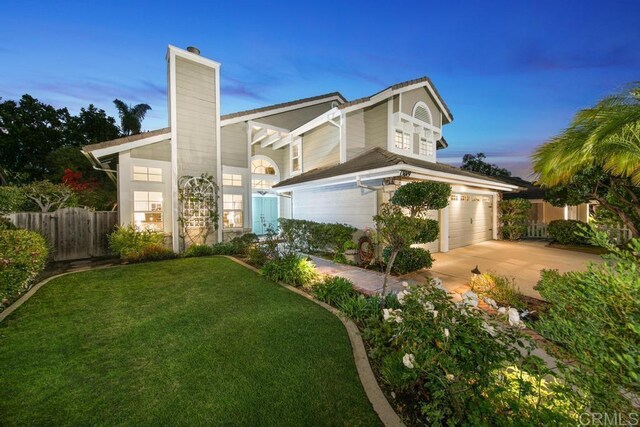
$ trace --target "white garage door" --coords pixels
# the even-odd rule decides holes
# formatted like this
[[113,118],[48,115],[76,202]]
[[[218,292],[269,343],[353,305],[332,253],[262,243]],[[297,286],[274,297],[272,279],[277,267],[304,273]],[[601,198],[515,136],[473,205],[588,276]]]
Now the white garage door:
[[449,249],[465,246],[492,239],[492,196],[473,194],[452,194],[449,205]]

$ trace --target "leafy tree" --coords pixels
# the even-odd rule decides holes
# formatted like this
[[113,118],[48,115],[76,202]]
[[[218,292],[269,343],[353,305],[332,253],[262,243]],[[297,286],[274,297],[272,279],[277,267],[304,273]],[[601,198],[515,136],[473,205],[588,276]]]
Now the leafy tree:
[[532,156],[534,171],[539,174],[539,182],[547,187],[558,187],[549,198],[560,201],[563,194],[567,197],[590,198],[600,201],[601,205],[618,215],[626,226],[631,229],[634,235],[638,237],[640,230],[640,83],[636,83],[624,92],[606,97],[593,107],[579,111],[567,129],[538,148]]
[[26,197],[23,190],[19,187],[13,186],[0,186],[0,216],[8,213],[20,211],[24,206],[26,202]]
[[116,98],[113,102],[118,110],[121,123],[120,128],[122,135],[132,135],[141,133],[141,126],[146,114],[152,108],[147,104],[138,104],[134,106],[125,104],[124,102]]
[[491,164],[485,161],[486,157],[484,153],[480,152],[475,155],[471,154],[465,154],[463,157],[463,162],[461,169],[479,173],[489,176],[502,177],[511,177],[511,172],[504,168],[501,168],[494,164]]
[[71,188],[63,184],[55,184],[45,180],[32,183],[22,188],[26,198],[33,202],[42,212],[49,212],[66,207],[75,206],[77,202],[75,194]]
[[98,109],[92,103],[86,108],[82,108],[77,116],[71,116],[69,123],[69,130],[72,135],[73,140],[78,141],[80,146],[115,139],[121,136],[116,121],[113,117],[107,115],[103,109]]
[[499,202],[499,207],[502,237],[511,240],[518,240],[522,235],[526,233],[527,227],[526,222],[530,208],[531,210],[531,201],[524,199],[513,199],[509,200],[503,200]]

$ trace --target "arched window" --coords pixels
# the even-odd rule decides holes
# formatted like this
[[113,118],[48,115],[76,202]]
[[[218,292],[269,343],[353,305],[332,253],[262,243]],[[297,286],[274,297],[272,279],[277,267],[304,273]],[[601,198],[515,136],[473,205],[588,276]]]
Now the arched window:
[[276,175],[277,168],[273,162],[264,158],[258,158],[254,157],[251,164],[252,172],[253,174]]
[[257,155],[252,158],[251,166],[252,180],[252,188],[255,190],[262,190],[262,191],[271,189],[273,185],[279,182],[280,175],[279,170],[275,162],[266,156],[261,155]]
[[433,124],[432,115],[430,110],[424,102],[421,101],[416,103],[413,109],[413,117],[423,122],[427,123],[431,125]]

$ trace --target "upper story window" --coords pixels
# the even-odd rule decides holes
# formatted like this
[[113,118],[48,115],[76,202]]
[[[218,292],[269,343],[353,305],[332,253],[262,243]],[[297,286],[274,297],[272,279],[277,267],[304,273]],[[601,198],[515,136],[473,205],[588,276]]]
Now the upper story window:
[[226,186],[232,186],[241,187],[242,185],[242,175],[238,174],[224,173],[223,176],[223,185]]
[[299,174],[302,170],[302,150],[301,139],[297,139],[291,143],[290,148],[290,164],[291,174]]
[[413,110],[413,117],[423,122],[427,123],[431,126],[433,124],[432,115],[430,110],[424,102],[420,101],[415,104]]
[[403,150],[410,150],[411,146],[410,141],[411,143],[411,135],[408,133],[401,130],[395,130],[394,144],[395,148]]
[[426,156],[433,156],[433,142],[428,140],[424,137],[420,137],[419,146],[419,155]]
[[153,167],[137,166],[133,165],[133,180],[137,181],[158,182],[162,182],[162,169]]
[[276,175],[276,168],[272,163],[267,160],[263,159],[254,159],[251,164],[253,174]]

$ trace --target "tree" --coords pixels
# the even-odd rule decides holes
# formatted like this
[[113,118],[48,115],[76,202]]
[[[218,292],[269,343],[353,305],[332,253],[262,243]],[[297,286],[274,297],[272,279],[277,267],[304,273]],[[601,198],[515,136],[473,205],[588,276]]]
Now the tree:
[[[437,221],[425,218],[427,211],[441,209],[447,206],[451,192],[451,188],[449,184],[423,181],[408,183],[398,188],[388,203],[382,206],[379,214],[373,217],[376,223],[379,239],[390,247],[390,254],[387,263],[383,285],[382,294],[386,295],[387,282],[397,256],[399,252],[415,243],[427,243],[435,241],[438,237],[438,225]],[[405,214],[404,210],[408,211],[409,215]]]
[[619,216],[622,222],[638,237],[640,230],[640,84],[637,83],[628,90],[605,98],[592,107],[578,112],[568,128],[548,142],[537,148],[532,157],[534,171],[539,175],[539,182],[550,189],[549,199],[560,203],[563,199],[586,200],[595,199],[604,207]]
[[484,153],[480,152],[475,155],[471,154],[465,154],[463,157],[463,162],[461,169],[479,173],[489,176],[502,177],[511,177],[511,172],[504,168],[501,168],[496,165],[485,162],[486,156]]
[[82,108],[77,116],[71,116],[69,123],[69,129],[73,136],[73,139],[79,142],[79,145],[86,145],[115,139],[121,136],[116,121],[113,117],[107,115],[103,109],[98,109],[92,103],[86,108]]
[[76,202],[75,194],[71,188],[63,184],[55,184],[45,180],[32,183],[22,188],[26,198],[35,203],[42,212],[48,212],[67,207],[74,206]]
[[113,102],[118,110],[121,122],[120,129],[123,136],[132,135],[141,133],[141,126],[146,114],[152,108],[147,104],[138,104],[134,106],[128,105],[116,98]]
[[530,201],[525,199],[513,199],[509,200],[503,200],[499,202],[499,207],[501,226],[501,233],[503,237],[512,240],[519,240],[522,235],[526,233],[527,229],[526,221],[528,216],[528,213],[532,206]]

